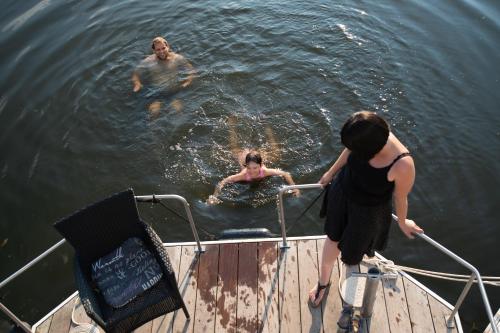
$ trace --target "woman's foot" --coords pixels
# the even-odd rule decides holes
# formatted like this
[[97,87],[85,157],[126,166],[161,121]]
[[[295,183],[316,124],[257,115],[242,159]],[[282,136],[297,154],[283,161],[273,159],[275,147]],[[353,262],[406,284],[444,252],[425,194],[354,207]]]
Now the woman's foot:
[[325,285],[321,285],[319,281],[316,286],[312,289],[310,290],[309,295],[309,301],[310,305],[314,308],[319,306],[320,305],[326,291],[326,289],[330,287],[330,281],[329,283]]

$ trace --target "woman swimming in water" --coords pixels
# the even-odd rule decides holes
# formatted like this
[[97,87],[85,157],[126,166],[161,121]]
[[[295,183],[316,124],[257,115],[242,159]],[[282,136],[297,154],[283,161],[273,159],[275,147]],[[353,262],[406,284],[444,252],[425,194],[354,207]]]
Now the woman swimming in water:
[[[207,201],[208,204],[217,204],[221,202],[221,200],[217,198],[223,188],[227,183],[259,181],[267,177],[276,176],[282,176],[289,185],[294,185],[294,182],[290,173],[279,169],[267,168],[263,163],[263,159],[260,153],[254,150],[244,149],[238,149],[236,144],[237,138],[233,128],[233,126],[231,126],[229,138],[233,154],[237,159],[240,165],[241,169],[239,173],[229,176],[220,181],[216,187],[213,195],[210,195]],[[266,153],[265,157],[277,157],[277,145],[271,130],[270,128],[266,127],[265,131],[269,141],[273,149],[271,153]],[[301,192],[297,189],[292,190],[293,196],[299,196]],[[227,121],[230,125],[235,125],[235,120],[231,118]]]

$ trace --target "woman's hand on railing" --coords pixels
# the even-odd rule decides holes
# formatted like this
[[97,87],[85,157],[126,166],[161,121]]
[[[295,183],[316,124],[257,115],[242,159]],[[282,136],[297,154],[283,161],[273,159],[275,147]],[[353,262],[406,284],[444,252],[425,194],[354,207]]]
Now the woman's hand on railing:
[[402,223],[398,221],[398,224],[401,230],[408,238],[413,239],[415,234],[424,232],[413,220],[407,219]]
[[327,185],[332,181],[333,177],[330,173],[329,171],[322,176],[318,182],[322,187],[323,188]]

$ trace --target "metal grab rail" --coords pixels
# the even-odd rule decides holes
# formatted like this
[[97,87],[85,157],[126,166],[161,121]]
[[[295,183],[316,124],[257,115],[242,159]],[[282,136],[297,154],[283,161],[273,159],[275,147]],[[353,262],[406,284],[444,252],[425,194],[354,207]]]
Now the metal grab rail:
[[[491,308],[484,286],[482,279],[478,270],[472,265],[442,245],[423,233],[417,234],[417,236],[453,259],[460,264],[468,269],[472,272],[471,276],[461,293],[454,307],[450,316],[447,320],[447,325],[449,328],[453,327],[453,319],[458,310],[471,287],[475,279],[477,279],[478,284],[487,315],[491,324],[491,327],[494,333],[499,333]],[[321,184],[304,184],[300,185],[288,185],[281,188],[277,196],[278,213],[283,242],[280,248],[285,251],[289,247],[286,240],[286,236],[285,219],[283,201],[283,194],[294,189],[306,189],[321,188]],[[392,214],[392,218],[396,221],[399,221],[396,215]]]
[[197,244],[197,248],[198,248],[196,252],[199,254],[203,253],[205,250],[201,245],[200,241],[194,221],[190,209],[189,204],[185,198],[179,195],[170,194],[168,195],[149,195],[135,196],[135,199],[139,202],[153,202],[156,200],[161,200],[172,199],[176,200],[181,201],[183,205],[194,237]]
[[[183,203],[192,231],[198,247],[197,253],[200,254],[204,252],[204,249],[201,245],[195,225],[187,200],[183,197],[178,195],[145,195],[143,196],[135,196],[136,202],[154,202],[155,199],[172,199],[180,201]],[[34,259],[29,262],[20,269],[3,280],[0,284],[0,289],[30,268],[53,252],[67,241],[62,239]],[[30,327],[7,308],[4,304],[0,302],[0,310],[4,313],[20,328],[27,333],[33,333]]]
[[[454,315],[458,312],[458,310],[471,287],[475,279],[477,279],[478,286],[481,294],[484,305],[494,333],[499,333],[498,327],[495,323],[494,318],[488,298],[484,286],[481,276],[478,270],[472,265],[459,256],[442,245],[423,233],[418,233],[415,235],[422,239],[453,259],[457,262],[471,271],[472,273],[468,281],[458,299],[450,316],[447,320],[447,326],[451,329]],[[398,219],[396,215],[392,214],[393,219],[398,222]]]
[[278,214],[278,218],[280,223],[281,229],[281,233],[283,241],[280,247],[282,249],[289,248],[286,237],[286,233],[285,218],[283,202],[283,194],[290,191],[294,189],[307,189],[322,188],[322,185],[318,184],[302,184],[300,185],[291,185],[283,186],[279,191],[277,196]]

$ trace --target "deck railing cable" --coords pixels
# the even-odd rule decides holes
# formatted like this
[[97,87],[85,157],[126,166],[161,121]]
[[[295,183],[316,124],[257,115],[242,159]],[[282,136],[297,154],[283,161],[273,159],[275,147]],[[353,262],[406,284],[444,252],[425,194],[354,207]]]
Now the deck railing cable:
[[[197,254],[203,253],[205,249],[201,245],[193,218],[187,201],[184,197],[177,195],[145,195],[143,196],[135,196],[136,202],[154,202],[158,200],[176,200],[181,201],[185,209],[185,212],[196,242],[197,244]],[[66,239],[62,239],[25,265],[14,273],[9,276],[0,283],[0,290],[6,285],[20,275],[53,252],[66,242]],[[31,327],[20,319],[3,304],[0,301],[0,309],[4,314],[14,322],[14,324],[27,333],[32,333]]]
[[[480,273],[475,267],[445,247],[428,236],[424,233],[416,234],[416,235],[431,245],[450,257],[457,262],[468,269],[471,273],[470,277],[453,308],[452,312],[447,321],[447,326],[451,328],[453,325],[453,319],[458,311],[469,291],[474,281],[476,279],[479,289],[488,318],[491,324],[491,328],[494,333],[499,333],[485,289]],[[289,192],[295,189],[308,189],[321,188],[321,184],[303,184],[299,185],[288,185],[281,188],[277,196],[277,201],[279,222],[281,227],[282,239],[281,249],[285,250],[289,247],[287,243],[286,236],[285,215],[284,212],[283,197],[285,192]],[[397,222],[397,216],[392,214],[393,219]]]

